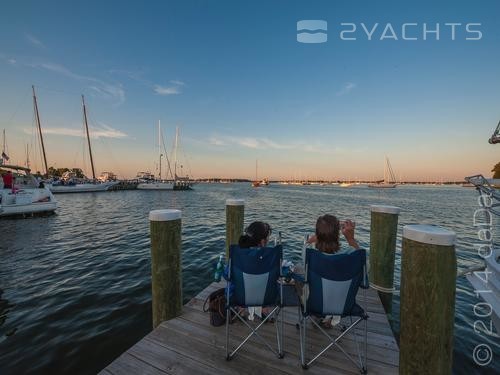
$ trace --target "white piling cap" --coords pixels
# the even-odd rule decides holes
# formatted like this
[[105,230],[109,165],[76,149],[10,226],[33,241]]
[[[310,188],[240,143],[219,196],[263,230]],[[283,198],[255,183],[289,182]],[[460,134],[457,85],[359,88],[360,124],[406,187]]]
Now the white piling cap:
[[181,211],[176,209],[161,209],[159,210],[154,210],[150,211],[149,216],[149,220],[152,221],[170,221],[174,220],[181,219]]
[[229,206],[244,206],[245,204],[245,200],[243,199],[227,199],[226,201],[226,205]]
[[399,207],[387,205],[370,205],[370,208],[371,212],[375,212],[393,214],[399,214],[401,210]]
[[403,237],[411,240],[423,243],[430,244],[445,246],[451,246],[455,244],[456,236],[455,232],[435,225],[407,225],[403,227]]

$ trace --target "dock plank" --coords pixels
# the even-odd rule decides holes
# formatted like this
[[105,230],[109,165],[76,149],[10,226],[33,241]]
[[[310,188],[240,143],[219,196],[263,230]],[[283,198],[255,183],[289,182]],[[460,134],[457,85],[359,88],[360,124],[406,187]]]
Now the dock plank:
[[[203,313],[203,303],[209,294],[219,288],[224,287],[224,282],[209,285],[185,305],[181,316],[163,323],[100,372],[104,375],[117,375],[133,373],[150,374],[235,374],[311,374],[359,374],[357,368],[337,349],[330,349],[327,354],[321,357],[305,372],[300,365],[299,356],[299,333],[296,327],[298,319],[296,306],[283,308],[284,328],[284,359],[279,359],[254,337],[241,349],[233,360],[225,361],[225,327],[210,327],[208,313]],[[397,374],[399,370],[399,350],[377,292],[371,289],[367,291],[368,331],[368,369],[371,374]],[[307,350],[309,354],[316,351],[328,341],[324,335],[310,324],[308,328]],[[231,342],[234,343],[248,333],[248,329],[241,321],[231,325]],[[352,334],[348,334],[339,342],[349,354],[356,354],[356,342]],[[259,332],[271,344],[275,343],[275,328],[273,324],[266,324]],[[331,332],[338,334],[340,328],[334,327]]]

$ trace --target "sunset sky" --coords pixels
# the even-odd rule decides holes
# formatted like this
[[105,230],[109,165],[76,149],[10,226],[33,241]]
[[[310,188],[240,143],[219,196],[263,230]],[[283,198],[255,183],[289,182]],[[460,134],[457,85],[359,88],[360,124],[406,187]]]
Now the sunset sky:
[[[91,174],[82,131],[81,93],[86,97],[97,171],[112,170],[121,177],[132,177],[144,169],[156,173],[157,153],[157,122],[161,119],[165,140],[170,153],[176,126],[181,126],[181,147],[179,155],[185,171],[196,177],[225,177],[254,178],[257,158],[260,178],[381,179],[385,155],[389,157],[398,180],[451,180],[478,173],[487,174],[500,159],[500,148],[487,143],[500,118],[500,4],[497,0],[472,1],[347,1],[301,2],[284,1],[167,1],[160,2],[114,1],[56,2],[23,1],[3,3],[0,15],[0,129],[6,130],[9,155],[14,163],[24,164],[26,143],[31,145],[30,157],[33,169],[42,170],[34,125],[31,85],[36,87],[49,164],[56,167],[82,167]],[[327,43],[305,44],[297,42],[298,20],[323,20],[328,22]],[[403,40],[404,24],[409,22],[406,37],[416,40]],[[341,34],[353,27],[342,23],[355,24],[356,32]],[[439,41],[435,33],[423,33],[435,29],[439,23]],[[343,34],[356,40],[341,40]],[[453,38],[450,23],[455,23]]]

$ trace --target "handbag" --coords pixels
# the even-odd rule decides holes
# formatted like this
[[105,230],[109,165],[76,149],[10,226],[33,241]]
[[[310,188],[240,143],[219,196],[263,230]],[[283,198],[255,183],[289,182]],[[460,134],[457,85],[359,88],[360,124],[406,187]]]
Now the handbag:
[[[210,294],[205,301],[203,307],[203,312],[210,312],[210,324],[216,327],[224,325],[226,321],[226,305],[225,288],[220,288]],[[206,307],[208,303],[208,308]]]

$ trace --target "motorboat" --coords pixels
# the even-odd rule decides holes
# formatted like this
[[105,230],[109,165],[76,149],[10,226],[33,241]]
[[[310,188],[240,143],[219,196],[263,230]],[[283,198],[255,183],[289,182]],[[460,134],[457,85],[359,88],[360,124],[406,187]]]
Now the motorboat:
[[57,203],[55,198],[49,189],[37,180],[30,172],[29,168],[13,165],[6,165],[2,164],[0,167],[2,174],[11,172],[13,176],[13,183],[12,187],[5,187],[2,179],[0,179],[0,217],[15,216],[22,216],[46,213],[51,213],[55,211],[57,207]]

